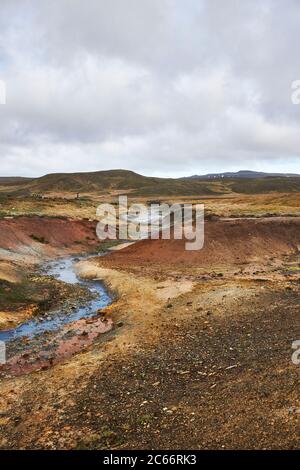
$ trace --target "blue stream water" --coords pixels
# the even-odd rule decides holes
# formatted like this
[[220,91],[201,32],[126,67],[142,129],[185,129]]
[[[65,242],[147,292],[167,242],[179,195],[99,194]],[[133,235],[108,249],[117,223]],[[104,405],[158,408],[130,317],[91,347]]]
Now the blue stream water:
[[94,316],[97,310],[105,307],[110,304],[112,300],[101,281],[88,281],[82,280],[76,276],[73,267],[76,262],[81,259],[86,259],[86,257],[76,258],[76,261],[72,258],[59,259],[48,263],[46,269],[46,274],[54,277],[57,279],[69,284],[77,284],[86,288],[95,295],[95,298],[87,303],[83,306],[74,308],[74,310],[65,312],[63,309],[59,311],[48,313],[42,316],[30,319],[14,329],[0,332],[0,340],[8,343],[19,338],[25,337],[32,338],[45,332],[59,330],[62,326],[83,318]]

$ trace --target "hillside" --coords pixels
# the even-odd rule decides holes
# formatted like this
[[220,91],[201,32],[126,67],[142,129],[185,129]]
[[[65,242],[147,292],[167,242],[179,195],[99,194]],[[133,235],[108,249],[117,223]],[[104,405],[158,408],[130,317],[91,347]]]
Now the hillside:
[[230,181],[229,185],[232,191],[237,193],[246,194],[260,194],[272,192],[300,192],[300,177],[268,177],[264,178],[241,180]]
[[124,189],[140,187],[141,186],[154,183],[154,178],[148,178],[130,171],[124,170],[112,170],[110,171],[104,171],[80,173],[71,173],[49,174],[37,179],[30,185],[30,189],[38,192],[49,191],[75,191],[87,192],[117,189]]
[[129,192],[133,195],[138,197],[169,196],[187,196],[218,195],[235,193],[242,194],[262,194],[272,192],[280,192],[284,193],[295,192],[300,192],[300,176],[263,176],[259,173],[254,178],[255,171],[250,178],[248,172],[238,172],[239,177],[232,177],[226,176],[210,178],[195,177],[174,179],[170,178],[147,177],[128,170],[112,170],[81,173],[67,173],[49,174],[35,179],[25,178],[0,178],[0,190],[4,193],[10,193],[19,196],[41,195],[49,193],[94,193],[103,194],[114,191],[123,192]]
[[0,186],[8,186],[23,185],[32,181],[33,181],[33,178],[17,177],[0,177]]
[[198,181],[191,182],[178,179],[147,177],[128,170],[111,170],[109,171],[104,171],[81,173],[69,173],[51,174],[31,180],[22,185],[16,189],[14,184],[14,189],[17,193],[26,195],[33,194],[42,194],[52,192],[68,192],[75,193],[119,191],[124,191],[133,190],[134,194],[138,196],[165,195],[194,195],[219,194],[218,184],[213,186],[209,183]]

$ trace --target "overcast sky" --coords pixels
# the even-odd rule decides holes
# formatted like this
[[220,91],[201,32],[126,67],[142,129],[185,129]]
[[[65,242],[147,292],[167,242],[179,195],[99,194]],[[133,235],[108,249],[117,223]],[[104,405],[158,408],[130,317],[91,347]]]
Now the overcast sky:
[[89,171],[116,168],[124,168],[150,175],[174,176],[244,169],[272,171],[300,172],[300,106],[291,104],[291,82],[300,78],[299,46],[300,42],[300,0],[0,0],[0,79],[7,83],[7,105],[0,105],[0,175],[16,175],[35,176],[51,172]]

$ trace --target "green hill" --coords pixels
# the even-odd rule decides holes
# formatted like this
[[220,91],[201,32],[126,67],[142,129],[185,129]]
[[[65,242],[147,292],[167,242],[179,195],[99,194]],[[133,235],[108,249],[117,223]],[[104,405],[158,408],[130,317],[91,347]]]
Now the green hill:
[[110,170],[103,171],[80,173],[64,173],[50,174],[36,179],[8,178],[0,178],[0,184],[2,192],[10,192],[19,196],[37,194],[41,195],[54,192],[81,193],[105,193],[113,191],[129,192],[133,195],[149,197],[156,196],[195,196],[228,194],[232,193],[245,194],[260,194],[272,192],[300,192],[300,177],[279,177],[238,178],[218,178],[214,179],[182,178],[177,179],[165,178],[147,177],[128,170]]
[[0,177],[0,186],[12,186],[23,185],[32,181],[33,181],[33,178],[17,177]]
[[247,194],[260,194],[272,192],[300,192],[300,177],[267,177],[265,178],[236,180],[229,182],[228,186],[230,187],[233,192]]
[[110,170],[106,171],[79,173],[68,173],[50,174],[33,180],[19,188],[17,191],[24,194],[42,194],[52,192],[77,192],[81,193],[92,192],[122,191],[126,192],[130,190],[133,193],[138,196],[165,195],[195,195],[216,194],[219,192],[216,188],[219,186],[211,182],[195,181],[191,181],[179,179],[163,178],[147,177],[128,170]]

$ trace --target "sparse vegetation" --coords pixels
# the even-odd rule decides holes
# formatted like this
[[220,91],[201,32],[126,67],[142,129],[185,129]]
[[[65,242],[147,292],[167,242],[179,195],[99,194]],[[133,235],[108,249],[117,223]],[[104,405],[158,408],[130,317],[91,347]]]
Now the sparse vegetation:
[[42,244],[46,244],[50,243],[44,238],[46,237],[40,237],[33,234],[31,234],[30,237],[35,241]]
[[10,283],[6,281],[0,281],[0,310],[13,310],[17,308],[25,307],[31,304],[35,304],[41,312],[48,309],[57,295],[57,283],[51,280],[46,280],[43,278],[31,277],[19,283]]
[[110,192],[123,191],[139,197],[155,196],[185,196],[218,195],[235,193],[242,194],[261,194],[273,192],[300,192],[300,177],[292,177],[237,178],[233,179],[227,178],[208,180],[204,179],[184,178],[175,179],[167,178],[147,177],[128,170],[111,170],[86,173],[54,174],[46,175],[40,178],[19,180],[16,185],[15,180],[0,181],[0,192],[2,187],[2,193],[10,194],[16,197],[33,197],[36,201],[41,200],[49,193],[70,193],[74,196],[73,204],[81,205],[86,203],[86,193],[106,194]]
[[109,249],[120,244],[120,241],[118,240],[109,240],[101,243],[101,244],[98,248],[98,253],[103,253],[107,251]]

